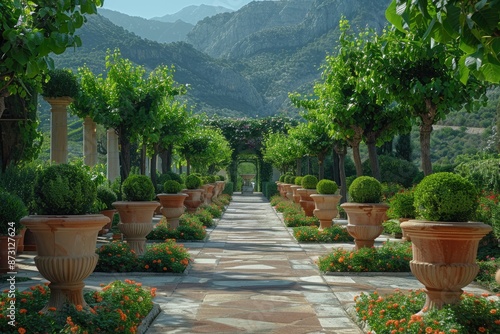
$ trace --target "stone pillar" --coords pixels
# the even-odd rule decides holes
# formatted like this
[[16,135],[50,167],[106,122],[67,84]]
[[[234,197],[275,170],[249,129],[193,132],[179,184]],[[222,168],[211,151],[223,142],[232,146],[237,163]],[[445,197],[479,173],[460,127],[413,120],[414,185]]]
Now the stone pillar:
[[119,150],[118,137],[114,129],[108,129],[107,132],[107,176],[108,180],[113,181],[120,176]]
[[91,118],[87,116],[84,120],[83,125],[83,142],[84,162],[87,166],[94,167],[97,163],[97,143],[96,124]]
[[56,163],[67,163],[68,150],[67,133],[67,106],[74,100],[69,97],[62,97],[54,98],[46,97],[45,99],[51,106],[51,124],[50,153],[50,161]]

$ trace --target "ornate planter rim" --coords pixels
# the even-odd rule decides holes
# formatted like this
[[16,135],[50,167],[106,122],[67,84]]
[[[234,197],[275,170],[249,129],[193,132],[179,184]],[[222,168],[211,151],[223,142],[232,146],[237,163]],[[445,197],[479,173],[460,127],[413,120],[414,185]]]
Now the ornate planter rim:
[[437,238],[451,240],[472,240],[476,239],[479,240],[483,238],[483,236],[491,231],[492,227],[481,222],[450,222],[438,221],[416,220],[409,220],[400,224],[401,228],[407,233],[411,234],[411,237],[421,237],[432,236],[432,238]]

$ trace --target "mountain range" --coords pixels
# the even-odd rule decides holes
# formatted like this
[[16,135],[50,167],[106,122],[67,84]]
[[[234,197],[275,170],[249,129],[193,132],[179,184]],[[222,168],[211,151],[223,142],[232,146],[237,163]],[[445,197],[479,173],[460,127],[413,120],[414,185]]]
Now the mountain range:
[[[279,114],[297,115],[297,109],[290,107],[287,93],[297,91],[306,92],[311,90],[314,82],[320,78],[321,71],[320,67],[327,55],[335,51],[339,33],[338,23],[342,16],[346,17],[353,26],[369,26],[379,30],[387,24],[384,14],[390,0],[289,0],[285,1],[254,1],[235,11],[228,11],[210,16],[209,14],[194,25],[185,21],[164,22],[133,17],[104,9],[98,10],[101,14],[88,17],[88,21],[79,32],[84,46],[55,57],[56,66],[76,69],[86,63],[96,73],[104,72],[106,50],[119,48],[123,56],[151,70],[160,64],[175,65],[175,81],[191,86],[186,97],[195,111],[226,116],[265,116]],[[188,7],[184,13],[195,13],[199,9]],[[223,9],[214,7],[214,12]]]

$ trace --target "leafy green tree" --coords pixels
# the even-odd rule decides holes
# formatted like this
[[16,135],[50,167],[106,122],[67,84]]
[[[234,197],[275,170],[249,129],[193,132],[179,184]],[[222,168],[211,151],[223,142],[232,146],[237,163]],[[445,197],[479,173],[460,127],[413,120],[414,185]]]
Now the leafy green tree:
[[25,81],[29,78],[38,92],[43,74],[46,70],[54,68],[50,53],[61,54],[69,47],[82,45],[81,40],[75,33],[86,21],[85,14],[97,14],[97,8],[102,5],[102,0],[74,1],[70,0],[50,1],[33,0],[29,1],[9,1],[0,2],[0,34],[2,38],[0,42],[1,57],[0,68],[0,118],[5,109],[5,97],[12,95],[18,95],[22,98],[26,97],[30,92],[26,90]]
[[173,161],[173,156],[176,148],[182,145],[189,131],[197,126],[199,122],[198,118],[193,117],[184,103],[176,100],[172,95],[164,99],[160,105],[159,121],[146,139],[149,153],[152,157],[151,164],[151,178],[156,187],[156,162],[159,155],[162,159],[162,173],[170,172]]
[[315,85],[314,89],[316,100],[302,100],[295,95],[290,96],[296,105],[304,107],[309,110],[315,110],[315,117],[320,121],[330,125],[330,130],[335,139],[344,140],[351,146],[358,176],[362,174],[362,166],[359,151],[359,145],[364,140],[368,147],[371,167],[374,177],[380,179],[376,147],[388,140],[401,131],[408,131],[410,123],[406,114],[401,112],[399,106],[394,104],[389,96],[380,95],[378,84],[371,81],[372,71],[376,71],[380,75],[384,75],[385,71],[382,52],[383,48],[380,40],[373,30],[368,29],[360,32],[357,36],[351,33],[349,23],[345,20],[341,20],[340,24],[341,34],[339,41],[340,45],[338,54],[327,56],[326,63],[323,67],[322,80]]
[[393,0],[387,9],[386,16],[389,21],[401,31],[410,31],[419,36],[430,45],[437,41],[444,44],[451,42],[457,42],[462,52],[458,62],[460,71],[460,80],[465,83],[471,73],[478,79],[496,83],[500,83],[500,25],[498,24],[500,16],[500,2],[496,0],[471,1],[455,0],[436,1],[428,0]]
[[305,149],[297,139],[281,132],[270,132],[264,136],[262,153],[264,161],[272,164],[282,173],[292,170],[296,160],[304,155]]
[[[131,164],[131,143],[141,142],[144,154],[148,137],[154,135],[157,128],[161,121],[161,113],[168,111],[160,107],[165,98],[185,93],[184,87],[177,85],[173,78],[173,70],[167,66],[159,66],[147,75],[145,67],[134,65],[130,60],[122,58],[120,51],[116,50],[112,53],[108,50],[106,60],[107,76],[103,83],[106,99],[106,108],[97,111],[94,120],[108,128],[114,128],[119,136],[121,173],[122,179],[126,179],[130,172]],[[96,84],[100,83],[98,76]]]
[[289,134],[291,140],[295,139],[298,140],[303,148],[306,155],[317,157],[319,168],[319,179],[324,179],[324,162],[327,154],[331,151],[333,143],[332,136],[329,134],[325,125],[314,121],[314,118],[305,116],[303,116],[310,120],[306,123],[301,123],[297,126],[290,129]]
[[[368,78],[368,84],[377,89],[380,94],[387,94],[388,98],[392,96],[402,109],[406,111],[416,122],[420,129],[421,162],[424,175],[432,174],[432,168],[430,152],[430,141],[433,125],[445,118],[447,114],[453,110],[459,110],[464,107],[468,111],[476,110],[480,105],[486,101],[486,85],[472,77],[464,85],[460,80],[457,72],[452,67],[453,61],[456,57],[456,48],[441,44],[433,47],[421,38],[419,34],[408,33],[404,34],[394,29],[385,31],[381,39],[384,41],[384,57],[379,61],[386,71],[381,72],[374,68]],[[481,97],[483,101],[478,101]]]
[[210,173],[212,174],[221,169],[229,165],[231,161],[232,150],[228,142],[223,135],[220,129],[206,126],[198,126],[191,130],[179,150],[182,156],[186,159],[187,165],[187,174],[191,174],[191,165],[196,172],[207,174]]

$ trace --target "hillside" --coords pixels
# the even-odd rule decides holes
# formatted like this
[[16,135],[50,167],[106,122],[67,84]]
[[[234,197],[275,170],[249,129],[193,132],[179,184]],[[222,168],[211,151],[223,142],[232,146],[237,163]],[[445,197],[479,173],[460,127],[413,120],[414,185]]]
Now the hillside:
[[[150,69],[162,64],[174,65],[176,69],[175,80],[190,87],[187,98],[194,111],[233,117],[250,117],[283,114],[298,116],[298,110],[289,104],[288,92],[310,92],[315,81],[320,78],[320,67],[326,55],[334,52],[339,35],[338,26],[339,19],[344,15],[354,28],[369,26],[380,30],[386,23],[384,12],[390,0],[290,0],[285,1],[254,1],[237,11],[221,13],[201,20],[185,34],[186,42],[164,43],[139,37],[139,31],[153,31],[156,23],[164,25],[168,23],[141,19],[110,11],[102,12],[111,19],[100,16],[89,17],[89,22],[79,31],[84,45],[76,50],[68,50],[63,54],[55,57],[56,66],[75,69],[87,63],[97,74],[103,71],[106,49],[120,48],[123,56]],[[461,111],[451,113],[440,125],[488,128],[483,134],[468,134],[462,129],[434,131],[433,161],[452,161],[456,155],[472,149],[484,147],[495,121],[495,112],[500,93],[496,90],[490,93],[490,104],[472,115]],[[414,153],[418,156],[417,139],[414,134]],[[452,146],[446,144],[448,138],[456,141]]]
[[177,20],[172,22],[168,21],[162,22],[150,19],[149,20],[139,17],[130,16],[116,11],[100,8],[98,13],[109,20],[116,25],[122,27],[128,31],[133,33],[145,39],[156,41],[162,43],[168,43],[180,41],[185,41],[187,38],[187,34],[193,29],[194,25],[181,20]]
[[150,20],[154,20],[162,22],[175,22],[179,20],[195,25],[199,21],[207,17],[213,16],[217,14],[228,12],[232,12],[232,10],[225,7],[219,6],[202,5],[196,6],[192,5],[184,8],[178,12],[174,14],[169,14],[159,17],[154,17]]

